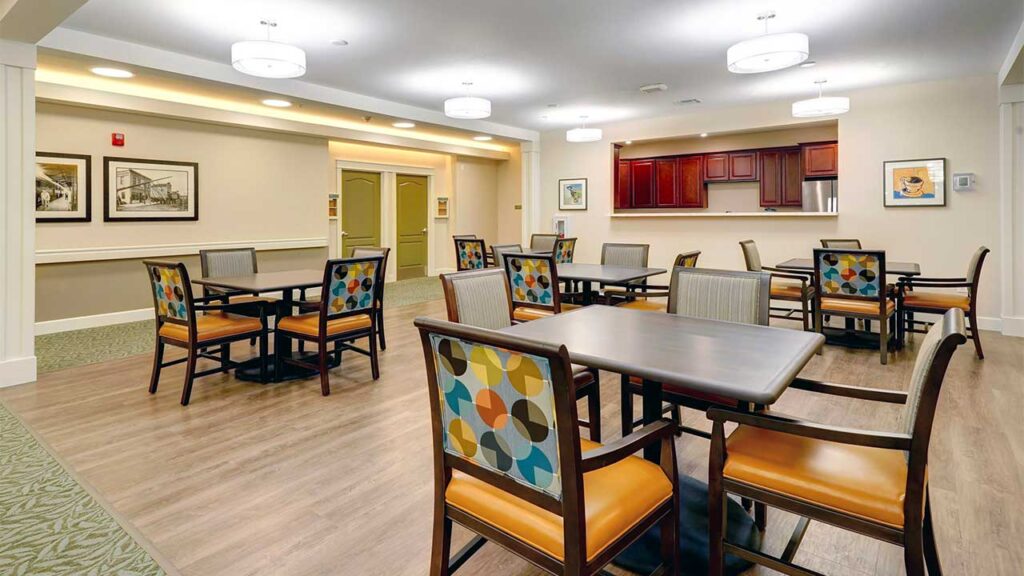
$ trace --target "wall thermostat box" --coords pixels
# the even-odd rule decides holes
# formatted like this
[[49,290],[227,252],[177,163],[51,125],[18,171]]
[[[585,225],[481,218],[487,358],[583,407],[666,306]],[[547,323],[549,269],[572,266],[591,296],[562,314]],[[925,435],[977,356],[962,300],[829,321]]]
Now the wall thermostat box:
[[973,173],[954,173],[953,178],[953,189],[957,192],[965,192],[974,190],[975,176]]

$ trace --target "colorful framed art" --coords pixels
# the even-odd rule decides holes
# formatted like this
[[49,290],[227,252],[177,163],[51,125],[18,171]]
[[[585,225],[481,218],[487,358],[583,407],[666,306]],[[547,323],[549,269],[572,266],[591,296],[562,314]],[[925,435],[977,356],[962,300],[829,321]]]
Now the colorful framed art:
[[946,206],[946,158],[928,159],[893,161],[885,161],[883,167],[883,183],[884,207]]

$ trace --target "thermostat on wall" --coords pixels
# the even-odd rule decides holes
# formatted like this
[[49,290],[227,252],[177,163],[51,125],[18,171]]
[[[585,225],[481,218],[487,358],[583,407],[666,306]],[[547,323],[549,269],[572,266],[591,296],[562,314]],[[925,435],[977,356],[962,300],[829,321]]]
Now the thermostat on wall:
[[953,189],[957,192],[966,192],[974,190],[975,176],[973,173],[954,173],[953,178]]

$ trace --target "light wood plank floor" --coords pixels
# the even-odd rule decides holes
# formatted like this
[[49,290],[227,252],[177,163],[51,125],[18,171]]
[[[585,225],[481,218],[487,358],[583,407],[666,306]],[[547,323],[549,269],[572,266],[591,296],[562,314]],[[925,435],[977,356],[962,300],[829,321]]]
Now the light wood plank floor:
[[[426,573],[430,539],[432,485],[428,404],[421,349],[411,321],[416,315],[444,316],[442,301],[388,310],[389,350],[381,355],[382,379],[372,382],[367,359],[349,353],[342,367],[332,372],[333,395],[323,399],[316,380],[263,386],[219,375],[198,380],[189,408],[178,406],[183,368],[166,369],[157,395],[146,394],[151,358],[140,356],[47,374],[38,383],[0,390],[0,398],[150,540],[185,575],[210,576],[346,574],[419,575]],[[969,344],[961,348],[952,363],[938,412],[930,473],[939,544],[947,574],[1012,575],[1024,573],[1024,340],[984,333],[988,359],[977,361]],[[830,574],[903,574],[901,549],[813,523],[796,560]],[[882,367],[875,352],[829,348],[806,368],[804,375],[852,384],[905,388],[914,355],[913,347]],[[837,424],[895,430],[898,407],[827,398],[790,390],[777,406],[783,411]],[[539,571],[489,543],[460,573],[534,575]],[[682,467],[695,477],[706,478],[708,442],[685,436],[677,444]],[[796,521],[794,517],[773,510],[765,549],[779,554]],[[602,391],[605,429],[617,437],[618,407],[617,377],[606,374]],[[703,415],[687,411],[689,423],[706,426]],[[236,352],[248,354],[247,346],[235,345]]]

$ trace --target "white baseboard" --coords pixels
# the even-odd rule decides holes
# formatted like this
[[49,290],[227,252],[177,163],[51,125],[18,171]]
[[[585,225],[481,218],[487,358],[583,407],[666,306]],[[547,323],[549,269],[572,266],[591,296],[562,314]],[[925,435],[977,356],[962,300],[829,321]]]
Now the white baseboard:
[[37,336],[61,332],[106,326],[152,319],[154,318],[154,311],[152,307],[87,316],[67,318],[35,323],[35,332]]
[[37,363],[35,355],[30,357],[18,358],[4,361],[0,361],[0,388],[22,384],[35,381],[37,376]]
[[999,318],[978,316],[978,325],[979,329],[992,331],[1001,332],[1003,328],[1003,319]]
[[[1002,323],[1002,333],[1007,336],[1024,337],[1024,317],[1004,317],[1001,319]],[[981,322],[979,318],[979,325]]]

